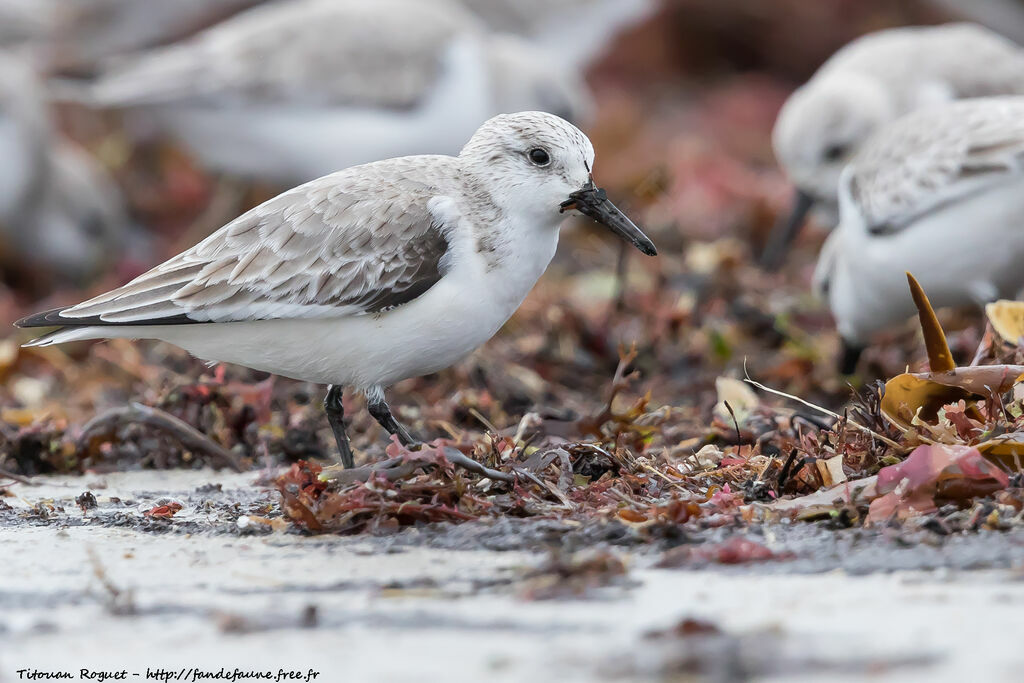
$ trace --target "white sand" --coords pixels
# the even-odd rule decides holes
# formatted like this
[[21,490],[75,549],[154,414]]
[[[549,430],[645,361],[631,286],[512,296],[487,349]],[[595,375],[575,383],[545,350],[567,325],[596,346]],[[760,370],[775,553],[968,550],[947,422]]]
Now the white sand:
[[[530,553],[458,552],[416,548],[388,553],[381,542],[363,538],[146,533],[122,527],[0,526],[0,682],[20,680],[15,670],[33,668],[47,671],[128,670],[127,680],[145,680],[146,667],[320,671],[319,681],[582,681],[603,677],[638,679],[656,675],[669,655],[693,650],[703,670],[716,669],[720,680],[734,680],[743,670],[727,664],[738,657],[754,677],[787,680],[802,672],[812,680],[924,680],[1019,680],[1024,653],[1017,645],[1024,586],[1015,572],[907,572],[851,577],[841,572],[792,576],[644,569],[650,558],[632,558],[629,578],[638,585],[599,589],[591,599],[533,602],[522,599],[521,571],[543,559]],[[143,491],[186,494],[199,483],[211,480],[242,489],[255,475],[151,472],[61,479],[42,488],[14,487],[25,505],[55,497],[70,515],[84,482],[108,481],[98,496],[119,495],[147,502]],[[710,643],[645,639],[646,632],[671,626],[687,616],[707,619],[729,634]],[[136,616],[111,614],[109,594],[95,575],[88,549],[97,557],[112,585],[131,594]],[[317,626],[300,627],[306,606],[317,605]],[[183,519],[202,515],[186,508]]]

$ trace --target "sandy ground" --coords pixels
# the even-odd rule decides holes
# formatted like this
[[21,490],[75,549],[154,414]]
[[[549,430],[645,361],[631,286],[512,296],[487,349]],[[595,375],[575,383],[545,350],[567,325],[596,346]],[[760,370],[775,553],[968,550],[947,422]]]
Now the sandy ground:
[[[238,517],[276,502],[276,494],[251,485],[256,476],[203,472],[148,472],[48,479],[42,487],[13,486],[0,522],[0,681],[30,680],[31,671],[60,672],[126,672],[125,680],[160,680],[159,668],[174,680],[196,680],[195,671],[279,672],[318,673],[317,681],[493,681],[706,680],[910,680],[1018,680],[1024,661],[1016,633],[1024,600],[1019,537],[995,535],[948,544],[935,556],[923,545],[921,566],[939,566],[998,545],[1007,552],[983,554],[985,569],[895,569],[877,558],[900,557],[899,551],[867,547],[855,570],[810,563],[801,548],[831,547],[835,566],[850,553],[826,530],[762,539],[765,544],[797,549],[797,560],[743,568],[655,569],[658,554],[639,547],[612,547],[629,570],[579,597],[533,600],[539,580],[530,571],[549,559],[546,550],[456,550],[509,529],[409,531],[385,538],[310,536],[252,527],[239,529]],[[172,521],[150,520],[141,514],[167,496],[186,505]],[[73,500],[88,487],[100,506],[83,514]],[[706,622],[691,635],[665,634],[686,619]]]

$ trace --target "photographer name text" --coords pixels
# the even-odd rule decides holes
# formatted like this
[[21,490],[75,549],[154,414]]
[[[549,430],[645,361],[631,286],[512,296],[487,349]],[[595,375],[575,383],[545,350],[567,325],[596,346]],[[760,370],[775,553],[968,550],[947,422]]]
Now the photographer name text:
[[310,669],[304,671],[287,669],[269,670],[251,670],[222,668],[218,669],[203,669],[194,667],[175,669],[147,668],[144,673],[125,670],[97,670],[82,668],[76,671],[61,670],[53,671],[28,668],[16,670],[18,680],[35,681],[62,680],[95,681],[99,683],[110,681],[125,681],[142,680],[149,681],[193,683],[204,681],[230,682],[243,681],[267,681],[273,683],[295,682],[308,683],[317,679],[321,672]]

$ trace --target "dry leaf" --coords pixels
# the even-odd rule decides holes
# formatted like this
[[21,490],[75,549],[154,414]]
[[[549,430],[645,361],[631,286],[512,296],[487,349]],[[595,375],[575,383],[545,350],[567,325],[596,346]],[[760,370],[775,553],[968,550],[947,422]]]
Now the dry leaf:
[[759,405],[759,400],[756,394],[745,381],[727,377],[717,377],[715,382],[718,401],[713,410],[714,414],[727,423],[732,423],[732,418],[725,404],[732,408],[738,423],[742,425],[745,421]]
[[1024,334],[1024,301],[1000,300],[986,305],[985,309],[987,317],[993,328],[1005,341],[1016,345]]
[[881,410],[890,420],[904,429],[908,429],[911,425],[914,417],[918,416],[926,421],[935,421],[938,411],[944,405],[962,400],[970,402],[976,401],[979,397],[965,390],[947,386],[930,380],[916,374],[904,373],[893,378],[886,382],[884,395],[881,400]]
[[990,365],[955,368],[947,372],[905,373],[890,379],[886,384],[885,393],[881,402],[881,408],[888,418],[905,429],[909,427],[915,414],[925,421],[934,421],[937,417],[937,412],[942,406],[963,400],[967,402],[969,416],[975,402],[995,397],[1009,390],[1024,377],[1024,365]]
[[931,371],[938,372],[953,370],[955,366],[945,335],[930,303],[923,289],[911,273],[906,272],[913,300],[918,311]]
[[1009,478],[1007,474],[983,456],[979,449],[965,446],[923,445],[914,450],[902,463],[884,468],[878,473],[877,492],[882,495],[870,504],[867,522],[883,522],[894,516],[901,518],[932,512],[941,504],[951,501],[961,501],[1003,489],[1008,485]]
[[842,462],[843,458],[841,454],[827,459],[820,459],[814,462],[821,475],[824,486],[829,487],[839,484],[846,481],[846,476],[844,471]]
[[1024,471],[1024,434],[1019,432],[1002,435],[992,439],[976,445],[977,449],[988,459],[1006,469],[1013,471]]

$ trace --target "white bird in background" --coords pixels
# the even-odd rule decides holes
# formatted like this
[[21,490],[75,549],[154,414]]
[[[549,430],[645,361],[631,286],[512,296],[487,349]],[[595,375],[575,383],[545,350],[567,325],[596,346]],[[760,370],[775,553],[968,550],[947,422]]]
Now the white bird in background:
[[366,392],[370,413],[405,444],[414,440],[389,412],[382,389],[402,379],[435,372],[453,364],[492,337],[521,303],[554,256],[564,210],[576,210],[597,220],[647,254],[657,253],[652,242],[592,184],[594,149],[584,134],[567,122],[548,113],[528,112],[495,117],[479,128],[458,156],[414,156],[386,160],[343,170],[292,189],[247,212],[194,247],[115,290],[78,305],[34,315],[17,323],[22,327],[61,326],[31,345],[47,345],[75,340],[117,337],[166,340],[205,360],[232,363],[311,382],[332,384],[325,405],[344,463],[353,463],[342,419],[341,387],[347,386]]
[[916,311],[906,284],[905,270],[914,274],[936,307],[980,304],[1002,297],[1013,297],[1024,284],[1024,232],[1020,223],[1024,212],[1024,97],[1003,97],[965,100],[915,111],[877,132],[865,144],[842,175],[839,185],[840,224],[824,244],[814,276],[815,288],[828,302],[846,347],[844,371],[851,372],[860,350],[876,332],[903,322]]
[[59,281],[79,283],[101,272],[117,253],[127,226],[119,193],[112,181],[98,165],[54,130],[47,111],[42,85],[33,71],[21,61],[8,56],[0,56],[0,166],[0,237],[4,268],[29,270],[34,266],[45,266]]
[[465,8],[446,0],[298,0],[261,6],[242,13],[182,43],[139,55],[104,73],[87,95],[96,105],[139,108],[151,113],[191,149],[207,167],[234,175],[278,182],[301,182],[350,165],[386,157],[417,153],[455,153],[481,122],[496,114],[524,109],[546,110],[575,120],[585,113],[588,101],[583,83],[574,71],[561,68],[540,49],[516,37],[490,35]]
[[791,95],[780,112],[773,131],[773,144],[778,162],[798,191],[790,214],[777,225],[763,256],[766,265],[777,265],[796,236],[808,212],[816,203],[834,216],[839,174],[871,134],[891,121],[918,108],[964,98],[1003,95],[1024,94],[1024,50],[1004,37],[974,24],[960,23],[931,27],[912,27],[883,30],[857,39],[834,54],[807,83]]
[[105,58],[128,51],[133,51],[178,39],[245,8],[258,4],[261,0],[0,0],[0,44],[28,43],[38,64],[48,70],[90,70]]
[[1019,0],[928,0],[929,3],[950,16],[984,25],[1019,43],[1024,43],[1024,4]]
[[55,27],[54,18],[44,7],[45,0],[0,0],[0,45],[5,49],[9,50],[18,45],[44,38],[52,32]]
[[559,63],[577,69],[582,69],[603,51],[620,31],[638,23],[653,13],[657,6],[656,0],[460,0],[478,15],[494,30],[520,35],[541,46],[558,59]]

